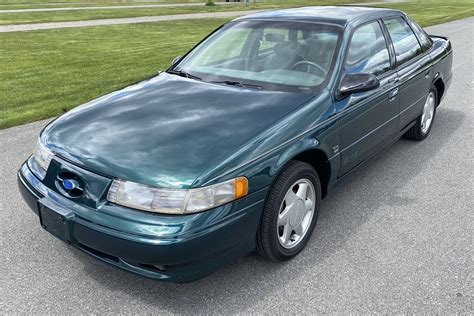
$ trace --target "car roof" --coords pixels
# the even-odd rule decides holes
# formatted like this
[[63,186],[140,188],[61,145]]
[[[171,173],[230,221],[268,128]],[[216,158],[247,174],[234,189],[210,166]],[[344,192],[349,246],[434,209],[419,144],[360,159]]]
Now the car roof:
[[372,19],[401,13],[401,11],[392,9],[378,8],[359,6],[313,6],[309,7],[303,7],[286,9],[270,10],[248,15],[236,19],[233,21],[252,20],[279,20],[300,21],[321,22],[335,24],[342,26],[344,26],[350,23],[355,23]]

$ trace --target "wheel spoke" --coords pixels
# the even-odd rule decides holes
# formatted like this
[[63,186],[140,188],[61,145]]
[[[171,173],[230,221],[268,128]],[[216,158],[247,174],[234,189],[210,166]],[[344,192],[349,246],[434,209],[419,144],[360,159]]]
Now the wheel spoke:
[[288,244],[291,235],[292,229],[291,230],[290,225],[287,223],[284,227],[283,231],[283,235],[281,237],[282,241],[284,244]]
[[287,207],[291,207],[293,204],[299,197],[290,189],[290,191],[286,194],[285,199],[286,205]]
[[278,226],[283,226],[287,224],[288,224],[288,222],[290,211],[291,208],[287,206],[279,215],[278,220]]
[[296,194],[298,197],[304,200],[306,200],[306,197],[308,188],[308,184],[304,183],[300,183],[298,186],[298,190]]
[[313,209],[313,202],[312,200],[308,198],[308,199],[305,200],[305,211],[308,212],[312,211]]
[[292,230],[294,230],[296,232],[294,233],[300,237],[304,236],[303,235],[304,229],[302,224],[300,224]]

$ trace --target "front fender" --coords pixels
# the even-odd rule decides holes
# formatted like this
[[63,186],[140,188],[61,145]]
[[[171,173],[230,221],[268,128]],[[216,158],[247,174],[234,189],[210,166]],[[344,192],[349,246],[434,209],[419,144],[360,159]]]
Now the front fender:
[[329,158],[333,157],[339,141],[337,122],[332,118],[335,113],[335,109],[328,90],[324,90],[320,95],[291,113],[268,129],[240,147],[234,154],[215,167],[202,174],[193,185],[200,186],[215,183],[239,176],[246,176],[249,180],[249,192],[255,191],[272,184],[275,177],[289,161],[300,154],[309,150],[319,149]]

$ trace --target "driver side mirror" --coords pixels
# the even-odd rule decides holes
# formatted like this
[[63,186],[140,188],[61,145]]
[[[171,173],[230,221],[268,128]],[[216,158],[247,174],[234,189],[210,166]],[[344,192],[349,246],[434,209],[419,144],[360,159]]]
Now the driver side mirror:
[[172,60],[171,65],[172,66],[173,66],[182,59],[183,55],[182,57],[181,55],[176,57]]
[[339,89],[339,96],[344,97],[356,93],[364,92],[376,89],[380,86],[380,82],[375,75],[366,73],[360,73],[358,74],[346,74],[341,81]]

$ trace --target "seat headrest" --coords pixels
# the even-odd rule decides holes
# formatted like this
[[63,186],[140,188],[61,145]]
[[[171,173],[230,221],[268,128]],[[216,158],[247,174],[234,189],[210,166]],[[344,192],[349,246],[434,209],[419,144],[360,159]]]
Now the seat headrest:
[[277,43],[273,48],[274,51],[276,55],[281,56],[290,57],[299,55],[301,48],[299,44],[295,42],[290,41],[286,41],[286,42]]

